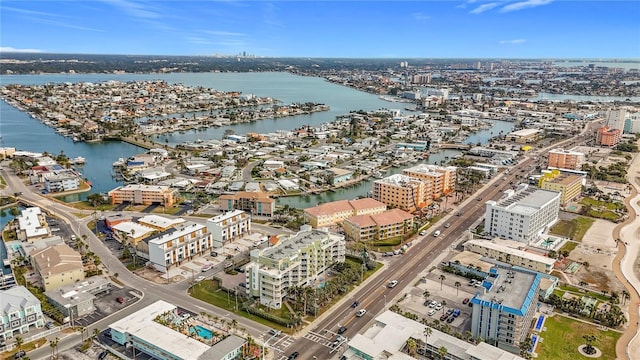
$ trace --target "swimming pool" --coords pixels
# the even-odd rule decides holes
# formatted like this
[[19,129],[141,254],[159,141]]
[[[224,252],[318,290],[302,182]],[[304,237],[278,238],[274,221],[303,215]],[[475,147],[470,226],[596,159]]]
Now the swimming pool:
[[190,326],[189,330],[191,334],[195,333],[202,338],[208,340],[212,339],[213,335],[213,331],[212,331],[201,326],[199,325],[195,325],[197,326]]
[[536,324],[534,330],[539,332],[540,331],[541,331],[543,323],[544,323],[544,319],[545,319],[544,315],[541,315],[538,319]]
[[531,348],[529,350],[530,353],[533,353],[535,349],[538,339],[537,335],[533,334],[531,338],[532,342]]

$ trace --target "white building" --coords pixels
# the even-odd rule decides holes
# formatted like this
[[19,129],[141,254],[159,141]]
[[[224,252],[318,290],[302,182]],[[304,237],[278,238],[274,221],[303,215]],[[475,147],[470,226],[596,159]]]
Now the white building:
[[490,235],[510,240],[515,240],[527,243],[541,235],[544,231],[558,220],[561,196],[560,192],[529,188],[527,184],[521,184],[517,191],[507,190],[504,197],[497,201],[487,201],[484,220],[484,231]]
[[424,336],[425,325],[388,310],[375,318],[374,323],[361,334],[357,334],[348,342],[348,349],[343,355],[348,359],[359,359],[382,360],[390,359],[399,360],[410,360],[415,358],[402,350],[407,348],[407,340],[411,339],[415,340],[417,346],[418,358],[425,358],[423,354],[428,354],[429,358],[439,358],[439,352],[442,347],[447,348],[447,353],[444,358],[450,360],[524,360],[519,356],[502,350],[483,342],[476,345],[472,344],[432,328],[429,337]]
[[521,242],[500,239],[488,240],[473,239],[464,243],[464,249],[481,255],[495,259],[502,262],[539,272],[549,274],[554,269],[555,259],[537,254],[532,252],[527,252]]
[[21,215],[17,217],[19,228],[17,232],[17,236],[19,240],[23,240],[32,241],[50,236],[50,230],[45,219],[44,215],[39,207],[30,207],[21,211]]
[[45,189],[49,192],[59,192],[77,190],[80,186],[80,181],[78,176],[72,174],[67,172],[61,173],[53,173],[45,177]]
[[624,128],[625,121],[627,117],[628,111],[626,108],[619,108],[617,109],[612,109],[608,111],[607,116],[606,126],[612,129],[617,129],[622,131]]
[[254,297],[259,297],[261,304],[277,309],[282,306],[282,300],[291,286],[318,286],[315,281],[321,281],[327,276],[322,274],[335,263],[345,261],[345,241],[343,236],[312,228],[305,224],[298,233],[282,240],[278,245],[265,249],[256,249],[251,251],[251,263],[246,267],[247,289],[247,294]]
[[237,238],[249,233],[251,230],[251,215],[241,210],[234,210],[229,212],[216,216],[207,220],[206,225],[208,231],[211,235],[213,240],[213,246],[217,248],[221,247]]
[[195,256],[204,254],[213,247],[213,242],[211,234],[204,225],[199,224],[189,221],[166,230],[145,240],[148,241],[149,255],[149,260],[158,271],[165,271],[173,265],[180,265],[182,262],[190,260]]

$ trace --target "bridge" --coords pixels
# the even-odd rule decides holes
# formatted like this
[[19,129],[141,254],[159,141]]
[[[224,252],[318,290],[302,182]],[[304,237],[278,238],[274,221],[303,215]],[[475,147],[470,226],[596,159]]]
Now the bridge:
[[471,148],[471,144],[451,143],[440,143],[439,146],[439,148],[444,149],[451,149],[464,150],[468,150]]

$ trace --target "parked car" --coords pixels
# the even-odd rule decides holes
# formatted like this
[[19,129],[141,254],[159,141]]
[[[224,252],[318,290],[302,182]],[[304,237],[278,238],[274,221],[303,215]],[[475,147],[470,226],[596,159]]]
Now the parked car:
[[465,304],[469,303],[470,299],[468,298],[464,298],[462,303]]
[[346,332],[347,328],[348,327],[342,326],[337,330],[337,334],[344,334],[342,333]]
[[19,359],[25,356],[26,356],[26,352],[24,350],[20,350],[14,354],[14,359]]
[[218,256],[218,252],[214,251],[213,250],[210,254],[210,256],[215,257],[217,257]]
[[434,308],[438,303],[434,300],[432,300],[429,305],[430,308]]
[[455,319],[455,317],[453,316],[449,316],[446,320],[447,323],[452,323]]
[[49,321],[46,324],[47,329],[53,329],[55,326],[53,322]]
[[445,321],[449,316],[445,314],[443,314],[442,316],[441,314],[440,321]]
[[438,303],[436,304],[434,309],[437,310],[441,310],[443,307],[444,306],[440,303]]
[[366,309],[360,309],[356,314],[357,317],[361,317],[365,315],[367,311]]
[[394,288],[398,283],[398,281],[397,280],[393,280],[386,286],[389,288]]
[[430,309],[428,312],[428,316],[430,316],[434,315],[437,311],[434,309]]
[[452,314],[453,317],[456,318],[460,315],[461,312],[460,309],[455,309]]
[[299,356],[299,352],[296,351],[294,352],[293,353],[289,355],[288,360],[292,360],[297,358]]
[[427,232],[428,231],[424,230],[420,232],[419,235],[423,236],[427,234]]
[[125,300],[123,297],[117,297],[116,300],[118,303],[123,304],[124,304]]
[[109,353],[109,352],[105,350],[103,351],[99,354],[98,359],[101,360],[105,358]]

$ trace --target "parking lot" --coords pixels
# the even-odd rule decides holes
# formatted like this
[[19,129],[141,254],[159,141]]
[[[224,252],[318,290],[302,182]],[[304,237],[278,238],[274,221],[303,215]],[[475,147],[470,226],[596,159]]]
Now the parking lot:
[[[77,319],[73,319],[75,326],[81,326],[85,327],[133,304],[139,300],[139,297],[135,295],[136,290],[128,287],[120,288],[113,285],[110,290],[103,295],[97,297],[94,301],[94,306],[96,307],[96,311]],[[123,302],[121,303],[117,301],[118,298],[122,298]]]

